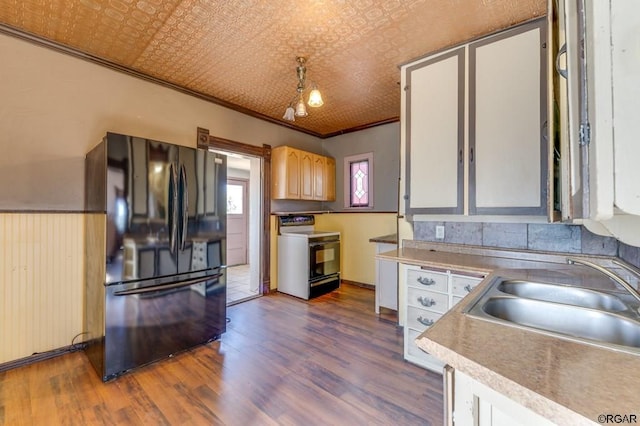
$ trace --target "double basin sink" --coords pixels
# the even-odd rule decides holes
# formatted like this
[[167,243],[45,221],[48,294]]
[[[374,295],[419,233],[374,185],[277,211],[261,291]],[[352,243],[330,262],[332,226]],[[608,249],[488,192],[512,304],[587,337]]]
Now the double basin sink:
[[640,316],[638,312],[638,301],[626,293],[591,289],[567,285],[505,278],[499,276],[494,278],[486,290],[469,303],[463,312],[471,317],[534,331],[561,338],[640,355]]

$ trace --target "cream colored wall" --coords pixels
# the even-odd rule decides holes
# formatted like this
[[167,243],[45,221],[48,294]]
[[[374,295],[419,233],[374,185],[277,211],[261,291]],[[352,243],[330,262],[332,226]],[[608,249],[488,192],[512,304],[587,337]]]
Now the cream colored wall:
[[318,138],[275,125],[158,85],[4,35],[0,35],[0,51],[5,59],[0,70],[0,126],[0,197],[3,209],[38,209],[83,210],[84,156],[108,131],[138,136],[195,147],[197,127],[209,128],[211,135],[258,146],[288,144],[301,147],[318,146],[322,143]]
[[[195,147],[197,126],[209,128],[211,135],[258,146],[287,144],[302,147],[316,146],[322,142],[314,137],[263,121],[181,93],[81,60],[4,35],[0,35],[0,49],[3,59],[0,78],[0,213],[0,363],[69,345],[72,338],[83,330],[84,284],[83,280],[84,236],[83,218],[84,200],[84,155],[109,131],[145,137]],[[57,213],[39,213],[44,210],[59,210]],[[3,215],[2,211],[23,211]]]
[[341,235],[341,278],[345,280],[374,285],[375,281],[375,244],[368,242],[370,238],[396,233],[396,213],[334,213],[329,214],[316,215],[316,228],[322,230],[340,231]]

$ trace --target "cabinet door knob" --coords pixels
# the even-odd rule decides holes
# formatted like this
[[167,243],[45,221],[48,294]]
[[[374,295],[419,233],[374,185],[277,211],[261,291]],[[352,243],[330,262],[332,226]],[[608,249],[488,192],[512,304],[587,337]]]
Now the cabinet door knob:
[[472,289],[471,284],[470,286],[469,284],[464,287],[464,288],[467,292],[471,292]]
[[417,300],[421,303],[420,304],[426,307],[430,307],[436,305],[436,301],[435,300],[431,298],[428,298],[421,296],[417,298],[419,299]]
[[435,280],[427,277],[423,277],[421,276],[417,278],[417,280],[420,284],[429,286],[435,284]]
[[434,320],[430,319],[425,319],[421,316],[420,315],[417,319],[417,321],[426,326],[430,326],[434,324]]

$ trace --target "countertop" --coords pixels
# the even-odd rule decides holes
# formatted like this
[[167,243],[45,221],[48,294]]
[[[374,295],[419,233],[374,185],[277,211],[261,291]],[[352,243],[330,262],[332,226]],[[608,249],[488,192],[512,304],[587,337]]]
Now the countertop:
[[[462,313],[473,298],[487,287],[495,275],[505,275],[515,278],[558,279],[563,282],[588,287],[616,288],[612,282],[586,268],[565,264],[566,257],[570,255],[487,249],[430,243],[379,254],[379,258],[434,268],[490,274],[468,297],[453,308],[416,340],[418,346],[455,368],[537,413],[559,424],[597,424],[599,414],[633,414],[640,418],[640,356],[556,338],[538,333],[472,318]],[[588,256],[605,265],[610,258]]]
[[398,235],[396,234],[389,234],[384,236],[374,237],[369,239],[369,242],[378,243],[397,244],[398,242]]

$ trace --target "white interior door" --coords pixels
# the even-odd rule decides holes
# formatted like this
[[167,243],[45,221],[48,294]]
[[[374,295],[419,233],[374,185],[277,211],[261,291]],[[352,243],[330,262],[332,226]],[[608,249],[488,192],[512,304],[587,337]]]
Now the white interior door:
[[227,262],[228,266],[247,264],[248,231],[248,221],[247,188],[248,182],[245,180],[228,178],[227,183]]

